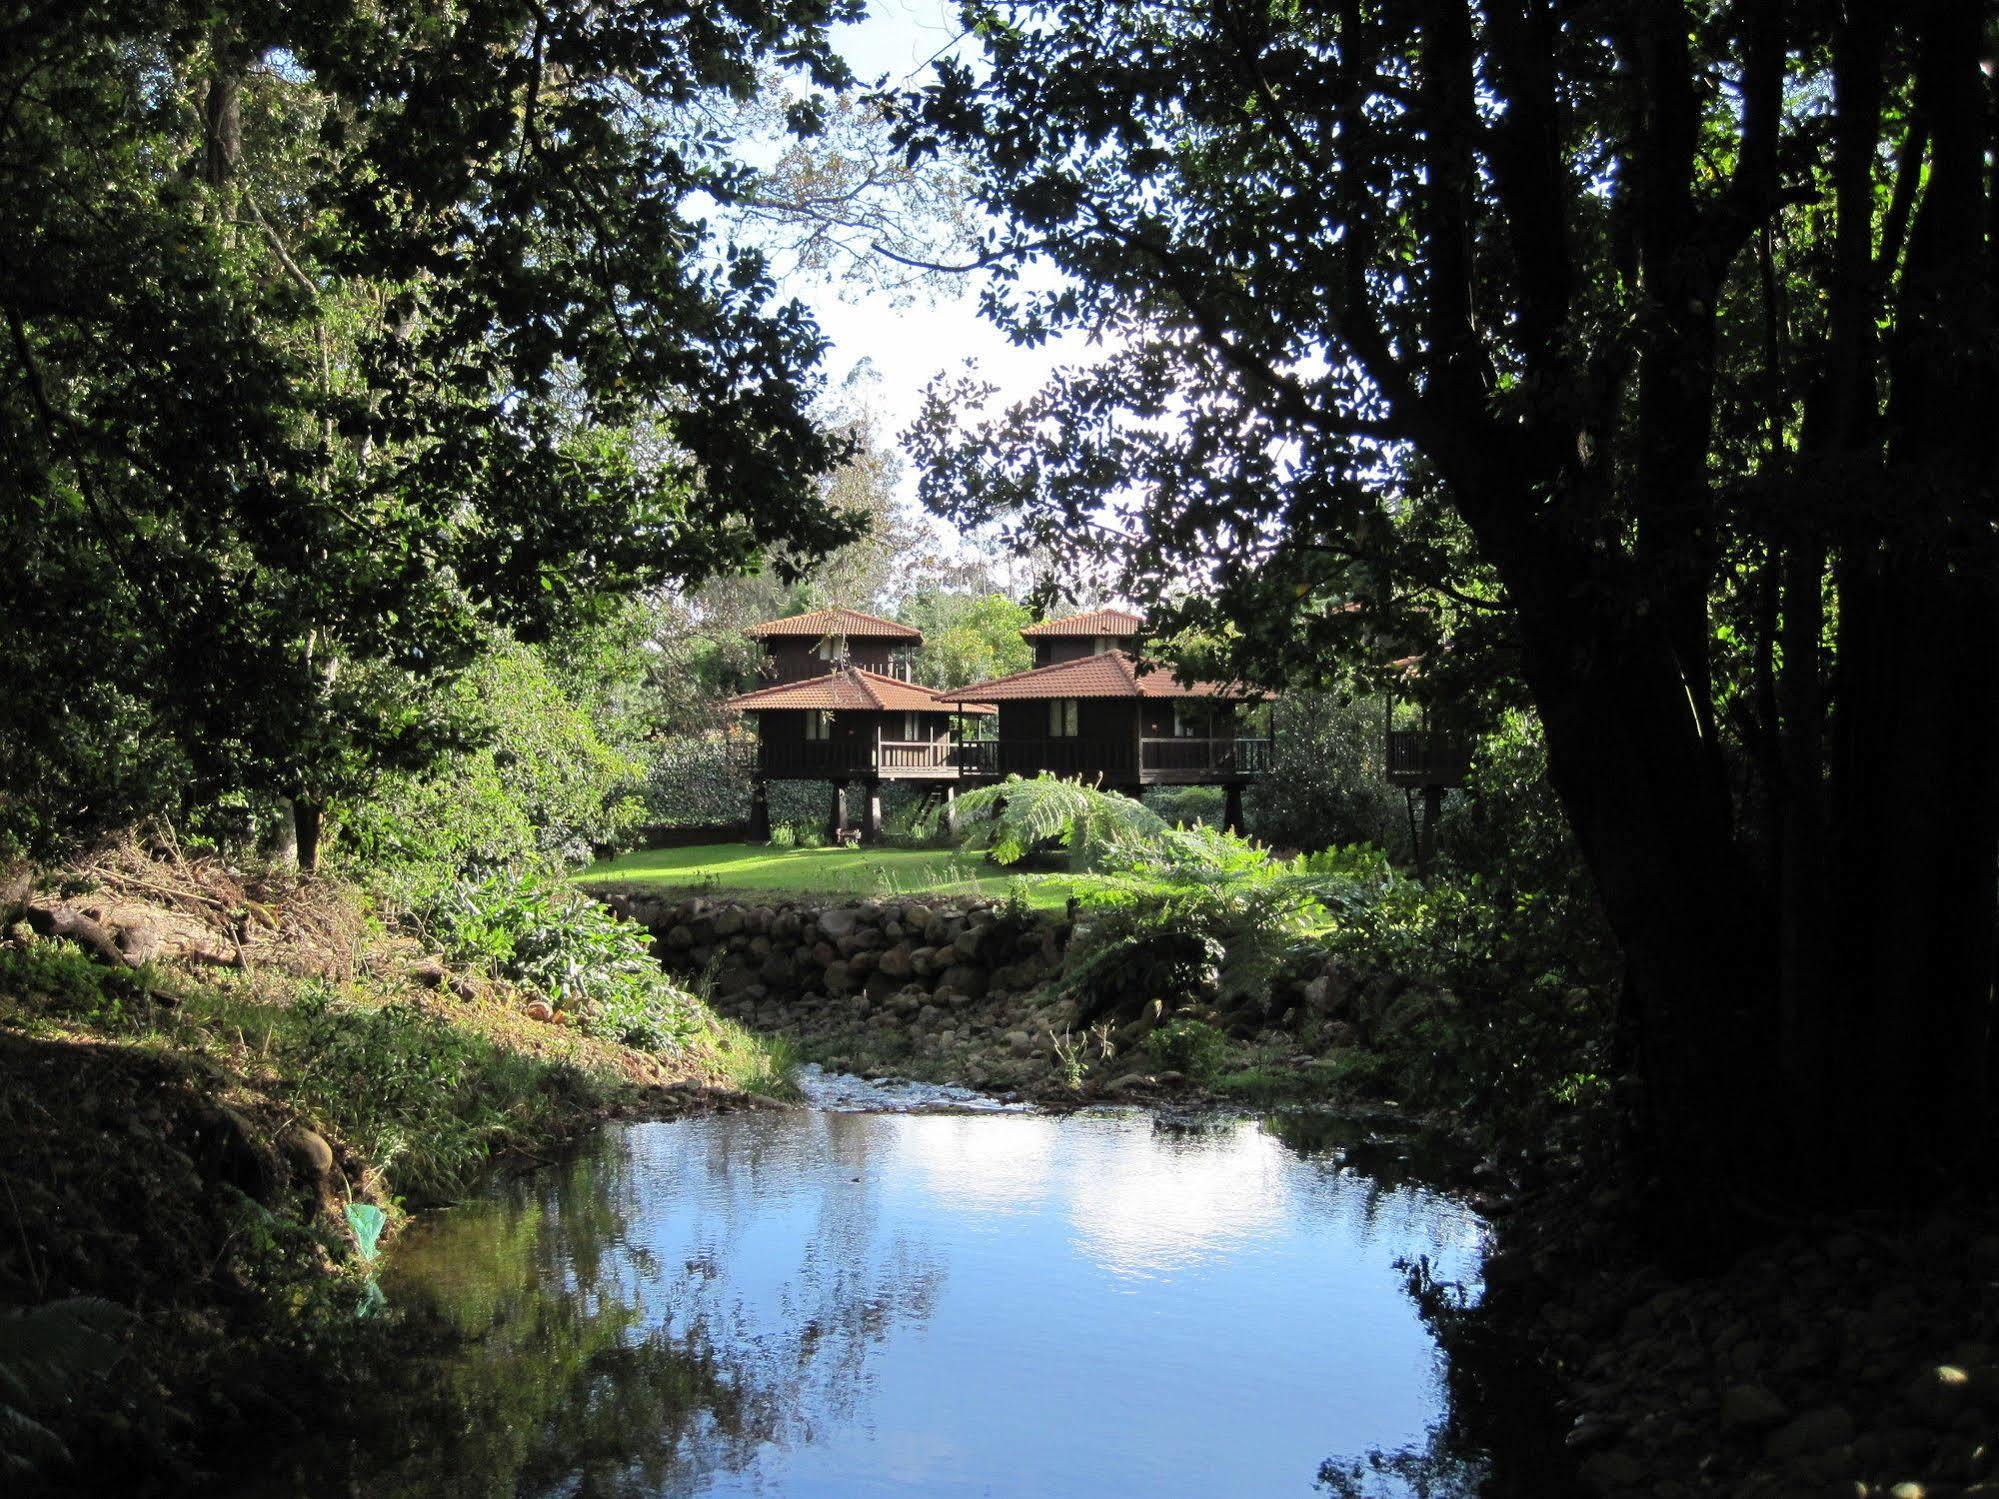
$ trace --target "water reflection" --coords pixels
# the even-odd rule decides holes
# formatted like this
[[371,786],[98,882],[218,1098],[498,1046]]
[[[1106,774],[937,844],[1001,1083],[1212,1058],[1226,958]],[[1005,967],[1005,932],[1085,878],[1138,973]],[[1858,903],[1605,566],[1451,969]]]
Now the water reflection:
[[1402,1290],[1396,1260],[1427,1254],[1442,1277],[1472,1278],[1481,1242],[1478,1222],[1452,1200],[1414,1185],[1386,1186],[1243,1121],[1184,1130],[1135,1114],[1101,1117],[871,1115],[812,1111],[636,1126],[608,1133],[592,1154],[417,1227],[398,1249],[387,1290],[414,1330],[446,1335],[420,1383],[392,1392],[416,1439],[399,1440],[394,1418],[286,1477],[296,1493],[572,1495],[1311,1495],[1327,1454],[1417,1446],[1443,1413],[1437,1353]]

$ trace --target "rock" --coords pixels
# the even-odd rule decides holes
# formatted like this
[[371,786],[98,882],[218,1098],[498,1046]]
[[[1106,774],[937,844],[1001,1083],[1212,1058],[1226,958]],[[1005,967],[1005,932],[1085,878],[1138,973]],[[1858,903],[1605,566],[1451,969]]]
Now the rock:
[[1010,1054],[1017,1058],[1027,1058],[1033,1054],[1033,1041],[1028,1032],[1021,1030],[1008,1031],[1006,1038],[1006,1043]]
[[838,995],[850,992],[856,985],[856,980],[852,969],[847,962],[837,959],[825,966],[823,981],[828,992]]
[[973,998],[982,997],[987,992],[989,980],[984,970],[965,964],[955,964],[944,971],[940,981],[940,988],[949,988]]
[[694,945],[694,934],[686,924],[677,924],[669,928],[664,939],[667,946],[678,951],[685,951]]
[[728,937],[742,932],[748,923],[745,914],[740,908],[728,907],[718,913],[713,922],[713,934],[718,937]]
[[1912,1381],[1905,1393],[1908,1405],[1918,1419],[1933,1427],[1948,1427],[1959,1413],[1970,1403],[1973,1393],[1973,1384],[1970,1372],[1956,1365],[1938,1365],[1925,1370]]
[[853,934],[859,922],[861,913],[857,908],[837,908],[823,911],[818,915],[817,924],[819,932],[828,938],[836,939]]
[[974,928],[959,933],[953,940],[951,945],[960,959],[969,962],[977,959],[983,946],[984,934],[982,930]]
[[1765,1443],[1765,1454],[1775,1460],[1825,1453],[1852,1441],[1856,1431],[1854,1419],[1848,1410],[1839,1406],[1828,1406],[1809,1411],[1771,1432]]
[[911,951],[905,946],[899,944],[883,950],[877,961],[877,970],[883,974],[898,978],[907,978],[913,971]]
[[448,981],[449,992],[462,1001],[470,1002],[478,997],[478,985],[470,978],[462,974],[452,976]]
[[428,957],[408,967],[407,977],[412,981],[425,987],[436,988],[445,983],[449,975],[449,971],[444,963],[436,957]]
[[554,1008],[547,1000],[538,998],[529,1002],[524,1011],[528,1018],[543,1023],[552,1023],[555,1015]]
[[300,1125],[286,1131],[281,1142],[288,1158],[295,1167],[316,1181],[331,1175],[335,1162],[333,1151],[323,1136],[313,1129]]
[[1764,1386],[1755,1384],[1729,1386],[1722,1394],[1719,1409],[1719,1418],[1722,1431],[1747,1430],[1765,1430],[1783,1423],[1789,1415],[1787,1407]]

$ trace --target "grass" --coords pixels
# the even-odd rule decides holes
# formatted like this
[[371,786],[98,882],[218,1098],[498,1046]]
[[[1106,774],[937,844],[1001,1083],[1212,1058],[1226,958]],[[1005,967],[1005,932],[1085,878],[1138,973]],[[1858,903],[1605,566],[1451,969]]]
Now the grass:
[[645,886],[723,893],[847,894],[857,896],[939,895],[996,898],[1006,896],[1018,879],[1031,906],[1042,909],[1061,908],[1073,890],[1062,872],[1037,871],[1020,874],[986,863],[980,856],[955,850],[898,848],[778,849],[763,845],[723,844],[633,852],[592,866],[577,876],[579,882],[596,885]]

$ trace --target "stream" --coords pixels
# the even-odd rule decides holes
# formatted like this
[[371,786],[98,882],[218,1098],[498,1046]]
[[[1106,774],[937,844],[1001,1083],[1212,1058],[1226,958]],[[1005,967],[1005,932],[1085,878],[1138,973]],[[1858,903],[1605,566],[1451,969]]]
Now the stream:
[[1132,1109],[1049,1116],[966,1093],[807,1074],[808,1109],[610,1127],[581,1155],[415,1223],[397,1242],[382,1284],[417,1347],[394,1411],[286,1478],[289,1491],[331,1495],[986,1496],[1460,1494],[1479,1493],[1484,1463],[1447,1440],[1444,1361],[1410,1298],[1399,1263],[1425,1259],[1435,1279],[1475,1284],[1485,1229],[1460,1200],[1388,1169],[1357,1170],[1354,1131],[1220,1116],[1175,1122]]

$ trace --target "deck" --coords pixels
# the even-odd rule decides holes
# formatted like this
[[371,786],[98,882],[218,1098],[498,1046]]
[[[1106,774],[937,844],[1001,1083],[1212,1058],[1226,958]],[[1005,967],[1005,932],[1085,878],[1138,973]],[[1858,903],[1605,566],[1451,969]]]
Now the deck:
[[818,780],[988,782],[1014,775],[1029,777],[1044,773],[1129,785],[1220,784],[1251,779],[1270,772],[1272,744],[1268,738],[1171,738],[1120,739],[1054,738],[1031,740],[881,741],[877,744],[809,741],[784,745],[744,744],[737,753],[737,763],[751,775],[767,780]]

